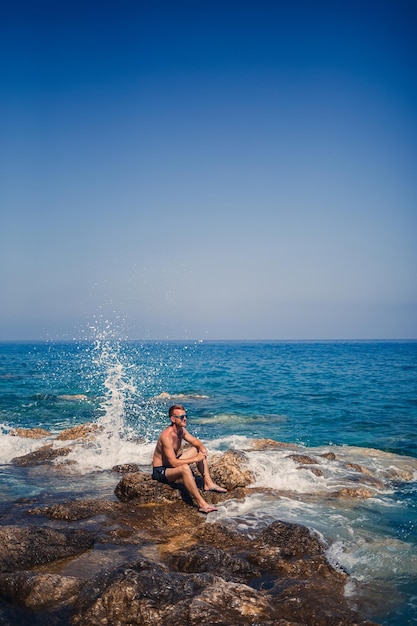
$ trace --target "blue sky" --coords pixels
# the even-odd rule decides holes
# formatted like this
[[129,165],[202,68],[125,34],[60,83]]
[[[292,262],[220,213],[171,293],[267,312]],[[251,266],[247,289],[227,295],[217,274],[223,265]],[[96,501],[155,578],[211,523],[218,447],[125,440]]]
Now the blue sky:
[[1,69],[0,272],[0,339],[65,339],[84,336],[90,327],[108,320],[117,333],[128,338],[260,339],[417,338],[417,182],[417,90],[415,30],[417,11],[414,1],[217,1],[26,2],[17,2],[2,10],[0,30]]

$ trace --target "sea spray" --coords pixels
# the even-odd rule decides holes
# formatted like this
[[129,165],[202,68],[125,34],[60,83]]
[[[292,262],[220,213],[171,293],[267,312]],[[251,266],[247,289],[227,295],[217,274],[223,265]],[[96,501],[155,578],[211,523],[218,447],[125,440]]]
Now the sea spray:
[[95,422],[96,429],[92,438],[87,442],[81,442],[74,446],[67,460],[75,461],[79,470],[89,471],[109,469],[115,465],[130,462],[141,464],[148,464],[150,459],[149,444],[145,438],[139,436],[127,424],[126,414],[128,406],[141,401],[133,377],[128,375],[128,370],[132,367],[128,362],[124,364],[120,342],[100,335],[95,341],[91,356],[91,362],[97,377],[102,377],[104,392],[97,411],[99,416]]

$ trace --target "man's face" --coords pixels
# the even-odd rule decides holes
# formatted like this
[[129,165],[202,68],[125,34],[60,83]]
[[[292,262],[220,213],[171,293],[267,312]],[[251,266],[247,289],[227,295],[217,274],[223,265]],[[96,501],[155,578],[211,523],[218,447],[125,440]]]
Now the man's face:
[[174,409],[172,416],[172,418],[174,418],[176,424],[181,425],[186,425],[187,415],[185,410],[183,409]]

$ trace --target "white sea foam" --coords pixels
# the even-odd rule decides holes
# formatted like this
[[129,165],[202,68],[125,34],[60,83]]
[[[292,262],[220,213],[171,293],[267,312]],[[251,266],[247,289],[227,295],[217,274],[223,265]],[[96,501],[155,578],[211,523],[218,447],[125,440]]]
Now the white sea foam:
[[9,464],[13,458],[23,456],[40,448],[50,441],[48,437],[37,439],[33,439],[25,437],[21,437],[10,434],[12,429],[4,424],[0,424],[0,464]]

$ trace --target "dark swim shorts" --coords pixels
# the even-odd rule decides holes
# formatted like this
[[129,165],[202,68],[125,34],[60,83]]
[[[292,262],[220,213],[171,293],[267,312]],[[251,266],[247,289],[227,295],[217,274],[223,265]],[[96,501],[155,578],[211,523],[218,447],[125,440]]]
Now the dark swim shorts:
[[165,484],[170,484],[170,481],[166,478],[165,473],[166,467],[164,466],[156,466],[158,467],[153,467],[152,477],[153,479]]

